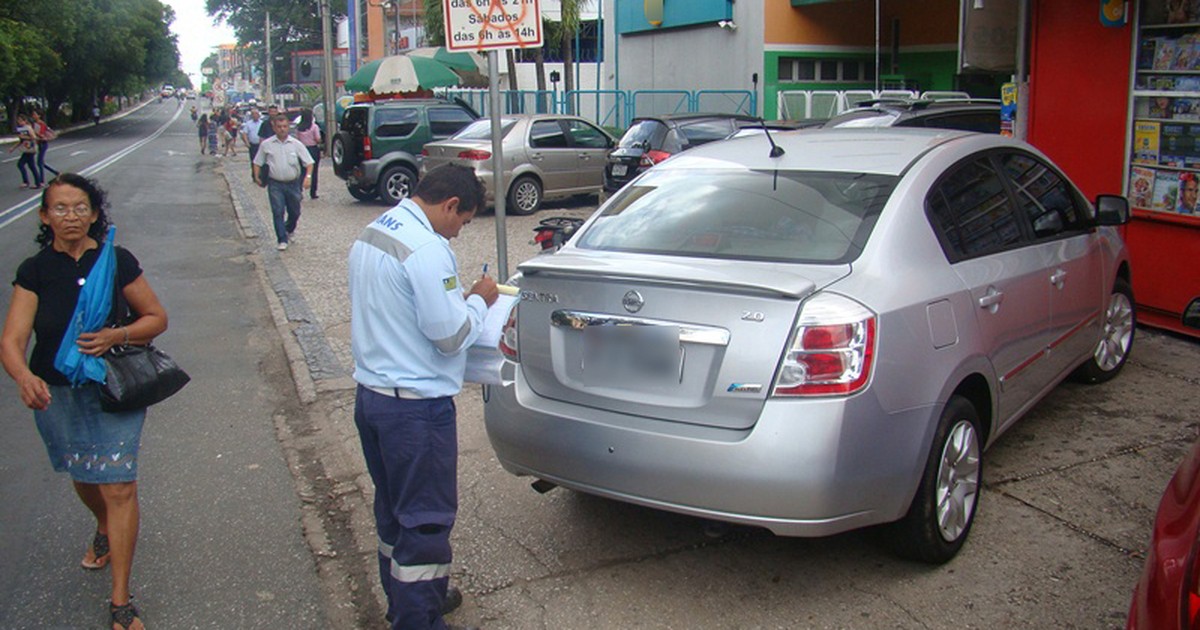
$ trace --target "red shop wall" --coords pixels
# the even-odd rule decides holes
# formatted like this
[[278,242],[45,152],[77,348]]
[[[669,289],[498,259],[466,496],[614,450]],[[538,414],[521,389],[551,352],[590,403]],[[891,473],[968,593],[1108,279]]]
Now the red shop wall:
[[1132,37],[1132,25],[1112,29],[1102,26],[1099,19],[1099,3],[1095,0],[1035,0],[1033,4],[1031,40],[1028,139],[1058,164],[1090,199],[1101,193],[1120,194],[1122,190]]

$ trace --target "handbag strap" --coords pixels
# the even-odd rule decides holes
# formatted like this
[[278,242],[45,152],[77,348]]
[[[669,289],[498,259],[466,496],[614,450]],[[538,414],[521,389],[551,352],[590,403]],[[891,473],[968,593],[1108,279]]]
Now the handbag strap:
[[132,313],[120,287],[118,275],[114,269],[113,286],[113,293],[112,306],[106,326],[111,327],[119,327],[127,324],[132,321]]

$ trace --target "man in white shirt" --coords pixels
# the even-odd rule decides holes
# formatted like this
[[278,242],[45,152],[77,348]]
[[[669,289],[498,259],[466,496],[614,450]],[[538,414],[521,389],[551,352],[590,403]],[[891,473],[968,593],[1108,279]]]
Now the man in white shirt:
[[[289,135],[290,122],[283,114],[278,114],[270,120],[275,135],[262,141],[252,163],[253,177],[260,186],[267,186],[278,250],[286,250],[291,236],[298,224],[303,188],[311,176],[312,167],[314,162],[306,147],[297,139]],[[265,164],[267,173],[261,171]]]
[[252,164],[257,153],[261,140],[258,136],[258,130],[261,124],[261,114],[257,108],[252,108],[248,118],[241,126],[241,137],[249,152],[249,158]]

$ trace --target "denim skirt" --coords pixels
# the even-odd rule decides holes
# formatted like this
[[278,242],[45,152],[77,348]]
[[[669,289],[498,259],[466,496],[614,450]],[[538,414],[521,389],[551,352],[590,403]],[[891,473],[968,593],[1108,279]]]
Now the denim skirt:
[[98,385],[90,383],[80,387],[50,386],[52,402],[45,411],[34,411],[36,423],[55,472],[68,472],[74,481],[92,484],[123,483],[137,480],[137,459],[145,413],[145,409],[127,412],[109,413],[101,410]]

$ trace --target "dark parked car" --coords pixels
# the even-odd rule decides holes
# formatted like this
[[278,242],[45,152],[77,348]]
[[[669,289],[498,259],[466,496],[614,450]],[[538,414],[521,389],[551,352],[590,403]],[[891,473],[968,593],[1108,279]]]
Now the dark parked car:
[[614,193],[643,171],[679,152],[710,142],[725,139],[739,129],[761,124],[761,119],[751,116],[731,114],[679,114],[650,117],[635,118],[618,143],[617,147],[609,153],[604,175],[604,191],[608,194]]
[[824,124],[825,128],[866,127],[923,127],[992,133],[1000,133],[1000,102],[992,100],[943,100],[939,101],[923,100],[880,99],[864,102],[858,107],[833,117]]
[[[1200,627],[1200,442],[1197,442],[1173,475],[1161,499],[1156,516],[1142,576],[1134,592],[1127,622],[1127,630],[1192,629]],[[1200,329],[1200,298],[1196,298],[1186,309],[1183,318],[1184,326]]]
[[351,195],[360,200],[369,200],[379,196],[383,201],[393,204],[403,199],[416,184],[420,170],[420,154],[426,143],[448,138],[478,118],[477,114],[464,103],[433,99],[401,99],[397,100],[356,103],[345,109],[338,133],[334,136],[331,156],[335,174],[344,180]]

